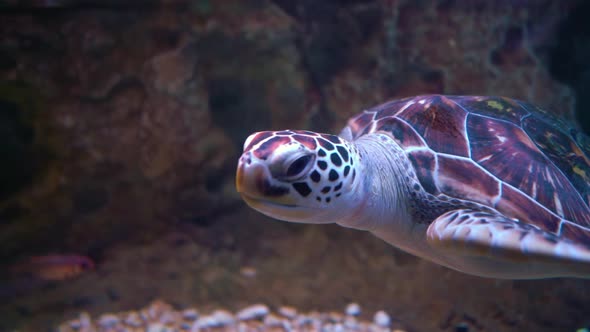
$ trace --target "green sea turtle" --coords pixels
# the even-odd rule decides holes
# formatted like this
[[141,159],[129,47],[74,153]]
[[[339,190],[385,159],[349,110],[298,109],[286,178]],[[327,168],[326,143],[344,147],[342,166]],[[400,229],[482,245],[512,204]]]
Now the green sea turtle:
[[307,223],[333,223],[370,232],[398,248],[453,269],[478,276],[517,279],[557,277],[590,277],[590,146],[588,138],[573,127],[532,104],[503,97],[425,95],[388,102],[365,111],[353,118],[338,136],[298,130],[256,132],[247,138],[237,169],[236,187],[248,205],[269,216],[282,220]]

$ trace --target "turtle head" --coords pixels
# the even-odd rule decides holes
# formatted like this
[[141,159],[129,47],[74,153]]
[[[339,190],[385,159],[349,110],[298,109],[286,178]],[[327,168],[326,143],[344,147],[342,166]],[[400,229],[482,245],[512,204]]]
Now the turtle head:
[[249,206],[273,218],[295,222],[322,223],[339,222],[342,218],[350,216],[359,202],[355,188],[358,186],[359,179],[355,168],[358,164],[358,153],[354,145],[337,136],[303,131],[269,131],[255,133],[248,137],[244,145],[244,151],[238,163],[236,182],[237,190]]

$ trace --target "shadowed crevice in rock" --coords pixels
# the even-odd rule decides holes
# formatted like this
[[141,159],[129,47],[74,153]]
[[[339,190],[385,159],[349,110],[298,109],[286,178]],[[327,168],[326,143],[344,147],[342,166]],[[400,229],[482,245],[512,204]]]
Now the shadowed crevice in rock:
[[12,103],[0,100],[0,154],[2,161],[0,164],[0,192],[0,200],[30,184],[35,174],[36,168],[34,164],[33,148],[32,148],[34,136],[33,128],[22,121],[23,116],[18,106]]
[[560,24],[555,42],[550,50],[548,64],[551,74],[558,80],[572,87],[576,95],[576,102],[575,111],[577,119],[585,132],[590,134],[590,97],[590,60],[590,24],[588,18],[590,14],[590,3],[581,1],[577,7],[571,11],[569,16],[564,19]]
[[281,0],[272,1],[297,21],[296,34],[296,41],[298,49],[302,57],[302,65],[309,80],[310,90],[319,96],[317,112],[311,117],[311,129],[325,131],[332,127],[335,120],[334,113],[326,104],[326,98],[324,90],[331,82],[333,78],[347,68],[366,62],[362,54],[362,50],[365,44],[379,33],[383,23],[383,16],[381,5],[375,0],[339,1],[335,0],[323,1],[308,0],[297,2]]
[[227,131],[238,151],[241,151],[241,147],[245,139],[251,132],[260,131],[270,127],[270,111],[264,101],[265,99],[263,85],[250,81],[246,82],[241,80],[228,78],[229,79],[217,79],[209,81],[207,85],[209,94],[209,105],[214,123]]

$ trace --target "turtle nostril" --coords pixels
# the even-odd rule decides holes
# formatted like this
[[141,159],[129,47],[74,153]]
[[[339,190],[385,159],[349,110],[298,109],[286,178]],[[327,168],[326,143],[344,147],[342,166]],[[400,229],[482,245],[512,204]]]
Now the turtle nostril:
[[246,165],[250,165],[252,161],[251,154],[251,152],[247,152],[241,156],[240,161],[241,163],[245,163]]

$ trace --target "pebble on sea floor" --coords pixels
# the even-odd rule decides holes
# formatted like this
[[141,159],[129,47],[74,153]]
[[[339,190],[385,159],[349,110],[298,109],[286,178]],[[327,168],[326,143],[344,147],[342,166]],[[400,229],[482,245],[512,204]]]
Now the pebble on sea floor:
[[391,324],[391,318],[385,311],[381,310],[375,313],[374,318],[374,323],[379,326],[382,327],[389,327]]
[[192,327],[191,331],[197,331],[201,329],[210,328],[221,327],[233,324],[235,320],[232,314],[225,310],[215,310],[212,314],[204,316],[199,317],[195,322]]
[[355,303],[351,303],[347,305],[345,311],[346,315],[353,316],[357,316],[361,314],[361,308],[359,304]]
[[99,326],[106,329],[106,328],[110,328],[114,326],[119,323],[119,319],[116,315],[112,314],[103,314],[99,320],[98,323]]
[[297,311],[295,308],[288,306],[282,306],[278,309],[278,313],[283,316],[287,318],[292,319],[296,317],[297,315]]
[[143,325],[143,321],[139,314],[136,312],[130,312],[125,319],[125,323],[130,326],[133,327],[139,327]]
[[271,314],[266,315],[264,318],[264,325],[272,327],[278,327],[283,325],[284,319],[271,313]]
[[176,321],[179,321],[180,319],[180,314],[176,312],[172,311],[167,311],[162,313],[159,319],[159,322],[165,324],[171,324]]
[[254,268],[249,266],[245,266],[240,269],[240,274],[245,277],[249,278],[253,278],[256,277],[257,273],[257,270]]
[[221,323],[221,325],[230,325],[234,323],[235,319],[232,313],[226,310],[220,309],[213,311],[212,315],[217,321]]
[[153,323],[149,324],[146,330],[146,332],[175,332],[175,329],[172,328],[160,323]]
[[82,328],[86,328],[91,326],[92,325],[92,321],[90,315],[86,312],[82,312],[81,314],[80,312],[79,319],[80,327]]
[[265,305],[261,304],[256,304],[245,308],[239,311],[236,316],[239,321],[248,320],[259,319],[263,318],[270,312],[269,308]]
[[79,320],[73,320],[68,323],[68,324],[71,329],[78,330],[81,328],[81,324],[80,324]]
[[189,309],[185,309],[182,314],[182,315],[184,319],[193,321],[197,319],[199,316],[198,312],[196,309],[190,308]]

